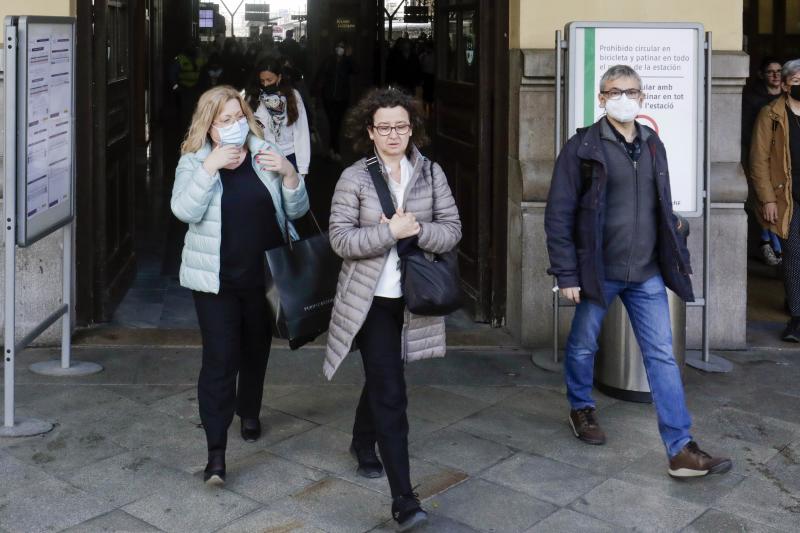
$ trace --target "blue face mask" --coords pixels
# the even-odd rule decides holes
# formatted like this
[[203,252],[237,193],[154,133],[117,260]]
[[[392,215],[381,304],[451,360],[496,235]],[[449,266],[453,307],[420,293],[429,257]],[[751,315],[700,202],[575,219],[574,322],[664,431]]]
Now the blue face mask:
[[218,132],[221,145],[227,145],[241,146],[245,143],[249,130],[249,125],[245,116],[235,123],[221,128],[216,126],[215,127]]

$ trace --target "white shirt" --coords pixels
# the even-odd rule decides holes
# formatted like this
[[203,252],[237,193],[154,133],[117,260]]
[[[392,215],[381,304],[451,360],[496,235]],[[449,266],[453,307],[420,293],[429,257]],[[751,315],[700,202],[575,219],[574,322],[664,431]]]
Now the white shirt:
[[[375,296],[390,298],[398,298],[402,297],[400,262],[396,246],[392,246],[377,285]],[[413,166],[406,156],[400,162],[401,179],[399,184],[391,177],[390,169],[384,166],[384,171],[393,197],[398,207],[403,206],[408,186],[414,170]]]
[[263,130],[265,139],[277,145],[285,156],[295,154],[299,174],[308,175],[311,156],[310,139],[310,132],[307,115],[302,98],[299,92],[293,89],[298,112],[298,119],[289,127],[288,122],[286,97],[277,95],[273,98],[275,105],[269,108],[261,101],[255,113],[256,118],[265,126]]

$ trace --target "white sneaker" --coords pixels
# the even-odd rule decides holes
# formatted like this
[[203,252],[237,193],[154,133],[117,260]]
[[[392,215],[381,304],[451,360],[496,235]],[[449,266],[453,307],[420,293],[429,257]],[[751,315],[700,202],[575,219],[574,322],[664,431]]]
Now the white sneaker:
[[770,266],[775,266],[780,265],[781,261],[776,255],[770,244],[762,244],[761,249],[762,256],[766,264]]

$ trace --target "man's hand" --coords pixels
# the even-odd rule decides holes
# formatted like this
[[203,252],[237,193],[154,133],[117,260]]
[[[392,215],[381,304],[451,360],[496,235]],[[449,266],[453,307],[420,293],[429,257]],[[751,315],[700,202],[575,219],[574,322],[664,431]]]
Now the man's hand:
[[571,301],[576,304],[580,303],[580,287],[569,287],[567,288],[561,288],[560,291],[561,296],[566,299]]
[[765,203],[762,207],[762,215],[765,221],[769,222],[771,224],[776,224],[778,220],[778,215],[777,206],[776,202]]

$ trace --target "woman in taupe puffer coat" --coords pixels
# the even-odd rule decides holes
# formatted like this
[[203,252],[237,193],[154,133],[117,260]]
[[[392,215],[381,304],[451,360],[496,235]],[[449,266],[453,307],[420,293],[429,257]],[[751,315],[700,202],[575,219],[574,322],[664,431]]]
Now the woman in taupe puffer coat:
[[409,473],[407,403],[404,362],[445,355],[445,327],[443,318],[412,315],[407,309],[403,298],[396,244],[399,239],[416,236],[418,246],[428,253],[442,253],[452,250],[461,239],[461,226],[457,208],[442,168],[423,156],[415,146],[425,142],[424,122],[412,98],[396,89],[378,89],[367,95],[354,110],[348,121],[348,131],[359,153],[370,151],[377,156],[398,212],[389,220],[383,214],[378,196],[364,158],[345,170],[337,184],[332,203],[329,233],[333,250],[344,259],[339,279],[328,336],[324,373],[330,379],[356,342],[361,352],[366,380],[356,413],[351,451],[358,461],[358,474],[367,477],[380,477],[384,468],[374,451],[377,442],[393,496],[392,515],[403,531],[425,521],[427,516],[412,489]]

